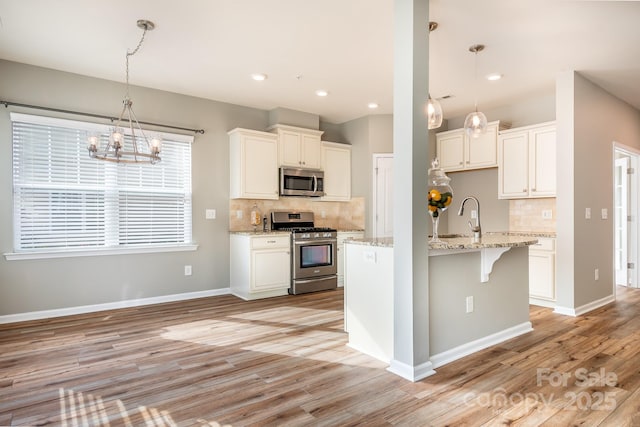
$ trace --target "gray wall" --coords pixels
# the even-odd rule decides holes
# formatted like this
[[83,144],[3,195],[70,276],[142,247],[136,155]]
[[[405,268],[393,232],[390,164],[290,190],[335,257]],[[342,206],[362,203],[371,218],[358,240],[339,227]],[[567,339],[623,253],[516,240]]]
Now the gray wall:
[[[640,148],[640,112],[619,99],[614,97],[576,72],[571,71],[560,74],[557,82],[558,124],[558,147],[557,242],[557,279],[558,305],[567,308],[577,308],[611,295],[614,291],[613,249],[614,245],[613,141],[638,149]],[[592,219],[586,221],[584,214],[586,206],[592,208]],[[602,207],[608,209],[608,220],[599,219]],[[594,268],[599,268],[600,280],[594,280]]]
[[[199,246],[198,251],[152,254],[118,255],[41,260],[9,261],[0,256],[0,315],[122,301],[132,299],[225,288],[229,286],[228,216],[229,160],[227,131],[236,127],[263,129],[267,127],[269,114],[265,111],[133,86],[131,93],[137,115],[143,120],[207,130],[204,135],[197,135],[193,147],[193,239]],[[124,84],[0,60],[0,98],[11,101],[107,115],[118,115],[124,93]],[[12,206],[11,129],[9,112],[18,108],[0,108],[0,252],[13,252]],[[205,208],[217,209],[217,220],[204,220]],[[44,111],[22,109],[26,114],[55,115]],[[193,275],[186,278],[183,274],[186,264],[193,266]],[[67,116],[77,120],[84,120],[78,116]]]

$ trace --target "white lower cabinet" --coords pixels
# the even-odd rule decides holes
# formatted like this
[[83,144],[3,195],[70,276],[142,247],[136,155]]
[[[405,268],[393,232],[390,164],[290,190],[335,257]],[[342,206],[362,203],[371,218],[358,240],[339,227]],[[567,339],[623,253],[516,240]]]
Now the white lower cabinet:
[[230,238],[230,285],[231,293],[246,300],[286,295],[290,286],[290,238],[288,234],[271,235],[258,235],[232,234]]
[[350,239],[360,239],[364,238],[364,231],[353,231],[343,232],[339,231],[337,234],[337,276],[338,286],[340,287],[344,286],[344,261],[345,257],[344,242]]
[[554,307],[556,298],[555,291],[555,238],[538,237],[538,243],[529,247],[529,286],[530,304],[539,305],[550,307]]

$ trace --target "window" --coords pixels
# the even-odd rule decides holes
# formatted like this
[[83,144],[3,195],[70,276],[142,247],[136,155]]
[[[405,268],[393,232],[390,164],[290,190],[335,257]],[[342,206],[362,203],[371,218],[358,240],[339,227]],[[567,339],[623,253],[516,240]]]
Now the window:
[[92,249],[145,248],[192,245],[191,144],[193,137],[163,133],[162,161],[157,164],[119,164],[91,159],[87,151],[87,132],[102,134],[106,138],[110,130],[109,126],[83,122],[11,113],[13,135],[14,249],[16,253],[42,252],[81,252]]

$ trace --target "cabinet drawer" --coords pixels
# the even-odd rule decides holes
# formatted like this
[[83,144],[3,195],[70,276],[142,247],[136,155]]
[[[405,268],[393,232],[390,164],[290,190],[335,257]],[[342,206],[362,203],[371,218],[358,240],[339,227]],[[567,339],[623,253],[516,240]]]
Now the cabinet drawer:
[[251,242],[251,249],[279,248],[281,247],[288,248],[290,247],[290,239],[288,235],[282,235],[278,236],[272,236],[256,237],[252,237]]
[[555,249],[555,239],[553,238],[538,237],[538,243],[535,244],[530,246],[531,249],[537,250],[554,251]]

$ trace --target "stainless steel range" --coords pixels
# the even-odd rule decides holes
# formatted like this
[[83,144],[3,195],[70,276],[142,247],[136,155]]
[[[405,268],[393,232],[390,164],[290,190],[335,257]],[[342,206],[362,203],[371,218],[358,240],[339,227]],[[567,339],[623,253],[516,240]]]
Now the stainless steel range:
[[337,250],[337,230],[333,229],[314,226],[314,212],[300,212],[272,211],[271,216],[271,230],[291,231],[291,284],[289,294],[299,294],[337,288],[337,266],[336,262]]

